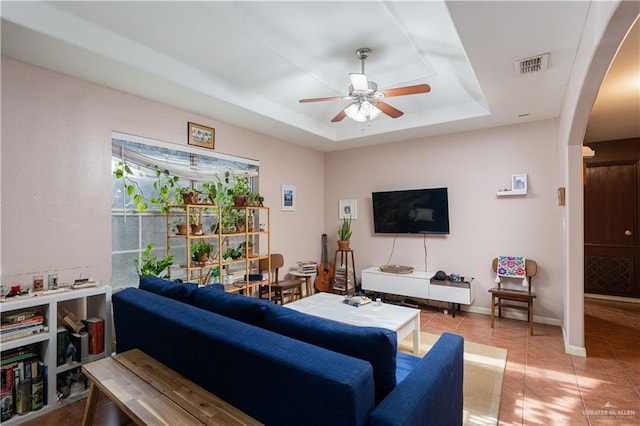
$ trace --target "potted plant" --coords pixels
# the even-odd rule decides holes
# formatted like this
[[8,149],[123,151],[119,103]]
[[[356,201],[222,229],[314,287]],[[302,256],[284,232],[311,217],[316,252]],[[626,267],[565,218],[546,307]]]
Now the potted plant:
[[351,217],[345,217],[342,223],[338,229],[338,250],[349,250],[350,243],[350,239],[352,234],[351,225]]
[[213,244],[204,241],[200,241],[191,246],[192,260],[195,262],[206,263],[208,259],[210,254],[213,250]]
[[251,193],[249,183],[249,179],[248,175],[240,177],[235,177],[233,184],[230,189],[230,194],[233,199],[233,203],[235,207],[242,207],[247,206],[248,195]]
[[245,232],[246,229],[245,216],[239,212],[235,212],[237,213],[235,217],[235,223],[236,231],[239,232]]
[[202,227],[202,223],[200,223],[200,217],[199,213],[197,209],[192,209],[190,212],[189,223],[190,221],[191,233],[197,236],[200,232],[201,234]]
[[206,182],[208,183],[203,183],[202,185],[204,192],[208,199],[210,204],[214,205],[217,203],[215,202],[218,192],[218,184],[214,183],[210,183]]
[[263,206],[264,198],[263,196],[256,192],[252,192],[248,194],[248,199],[247,201],[249,206],[254,206],[259,207]]
[[199,202],[198,198],[199,196],[199,191],[193,189],[188,187],[184,188],[178,188],[177,192],[179,193],[182,198],[183,202],[184,205],[191,204],[198,204]]
[[168,255],[158,261],[157,256],[152,256],[151,254],[154,244],[150,243],[145,249],[139,259],[134,260],[139,277],[149,275],[157,276],[161,278],[166,278],[168,275],[161,275],[169,266],[173,264],[174,255]]
[[169,233],[173,233],[174,232],[178,235],[186,235],[187,233],[187,224],[183,222],[183,219],[179,217],[172,217],[170,220],[169,229]]
[[233,246],[228,246],[225,251],[223,255],[224,260],[225,259],[232,259],[234,260],[239,258],[242,257],[242,252],[239,248],[231,247]]
[[254,242],[251,240],[247,240],[249,241],[242,242],[239,247],[244,253],[245,258],[250,258],[255,257],[254,250]]

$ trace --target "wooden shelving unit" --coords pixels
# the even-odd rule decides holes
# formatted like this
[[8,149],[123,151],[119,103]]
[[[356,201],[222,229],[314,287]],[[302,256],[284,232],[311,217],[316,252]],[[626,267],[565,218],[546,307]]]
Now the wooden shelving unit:
[[[219,273],[219,282],[225,284],[228,291],[240,291],[247,295],[258,294],[255,288],[261,285],[270,285],[271,279],[269,270],[267,279],[249,280],[245,278],[262,273],[258,269],[259,259],[270,259],[270,211],[268,207],[249,206],[224,208],[205,204],[188,204],[190,205],[170,206],[167,213],[167,253],[175,255],[174,265],[169,268],[169,275],[171,279],[181,278],[187,282],[196,282],[201,285],[211,284],[215,281],[214,273],[216,267]],[[192,246],[201,240],[214,245],[214,249],[206,262],[202,263],[191,259]],[[240,249],[241,245],[254,247],[254,251],[258,250],[257,254],[246,256],[249,250],[244,250],[243,256],[235,259],[223,258],[228,248]],[[185,234],[177,234],[176,222],[189,224],[190,220],[201,227],[199,232],[188,226]],[[230,273],[234,274],[234,283],[225,283],[224,276]],[[240,218],[231,229],[228,223],[230,217]],[[240,224],[239,229],[234,227]],[[241,276],[236,275],[240,272]]]

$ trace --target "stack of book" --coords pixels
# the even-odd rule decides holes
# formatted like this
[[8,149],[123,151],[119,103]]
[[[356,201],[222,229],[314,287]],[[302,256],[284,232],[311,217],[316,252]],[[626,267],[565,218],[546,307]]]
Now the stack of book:
[[29,336],[33,334],[48,332],[48,326],[44,325],[44,316],[34,311],[25,311],[19,313],[3,316],[0,331],[0,342],[5,342]]
[[46,367],[32,348],[23,347],[2,352],[0,375],[0,388],[1,408],[0,419],[4,421],[10,419],[14,413],[21,414],[40,409],[46,401],[46,387],[45,383]]
[[317,263],[309,260],[304,260],[306,261],[299,261],[297,262],[298,266],[298,272],[306,274],[312,274],[316,272],[317,267]]
[[345,291],[349,288],[353,288],[352,278],[346,274],[346,265],[342,265],[337,267],[335,271],[335,275],[334,282],[333,286],[334,290]]

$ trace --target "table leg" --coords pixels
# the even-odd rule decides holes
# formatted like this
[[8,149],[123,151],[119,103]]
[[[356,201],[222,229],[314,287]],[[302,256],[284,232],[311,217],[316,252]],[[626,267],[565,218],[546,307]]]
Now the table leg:
[[420,353],[420,326],[421,328],[420,319],[420,313],[418,312],[415,317],[414,320],[413,342],[413,351],[416,355]]
[[305,277],[306,283],[306,296],[308,297],[312,295],[313,293],[311,278],[312,278],[311,276],[307,276]]
[[495,298],[493,294],[491,296],[491,327],[493,330],[494,326],[494,322],[495,308]]
[[88,426],[93,425],[95,414],[95,412],[100,393],[100,389],[91,381],[89,392],[86,402],[82,424],[84,426]]

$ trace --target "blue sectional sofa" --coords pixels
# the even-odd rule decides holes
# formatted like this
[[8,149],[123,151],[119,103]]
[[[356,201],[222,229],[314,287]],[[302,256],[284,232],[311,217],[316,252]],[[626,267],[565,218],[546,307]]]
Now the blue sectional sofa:
[[462,425],[463,338],[445,332],[424,358],[397,352],[397,337],[394,331],[373,327],[357,327],[307,315],[268,301],[224,292],[221,286],[198,287],[194,284],[172,282],[153,277],[142,277],[139,288],[129,288],[113,294],[113,304],[117,353],[138,348],[266,425]]

